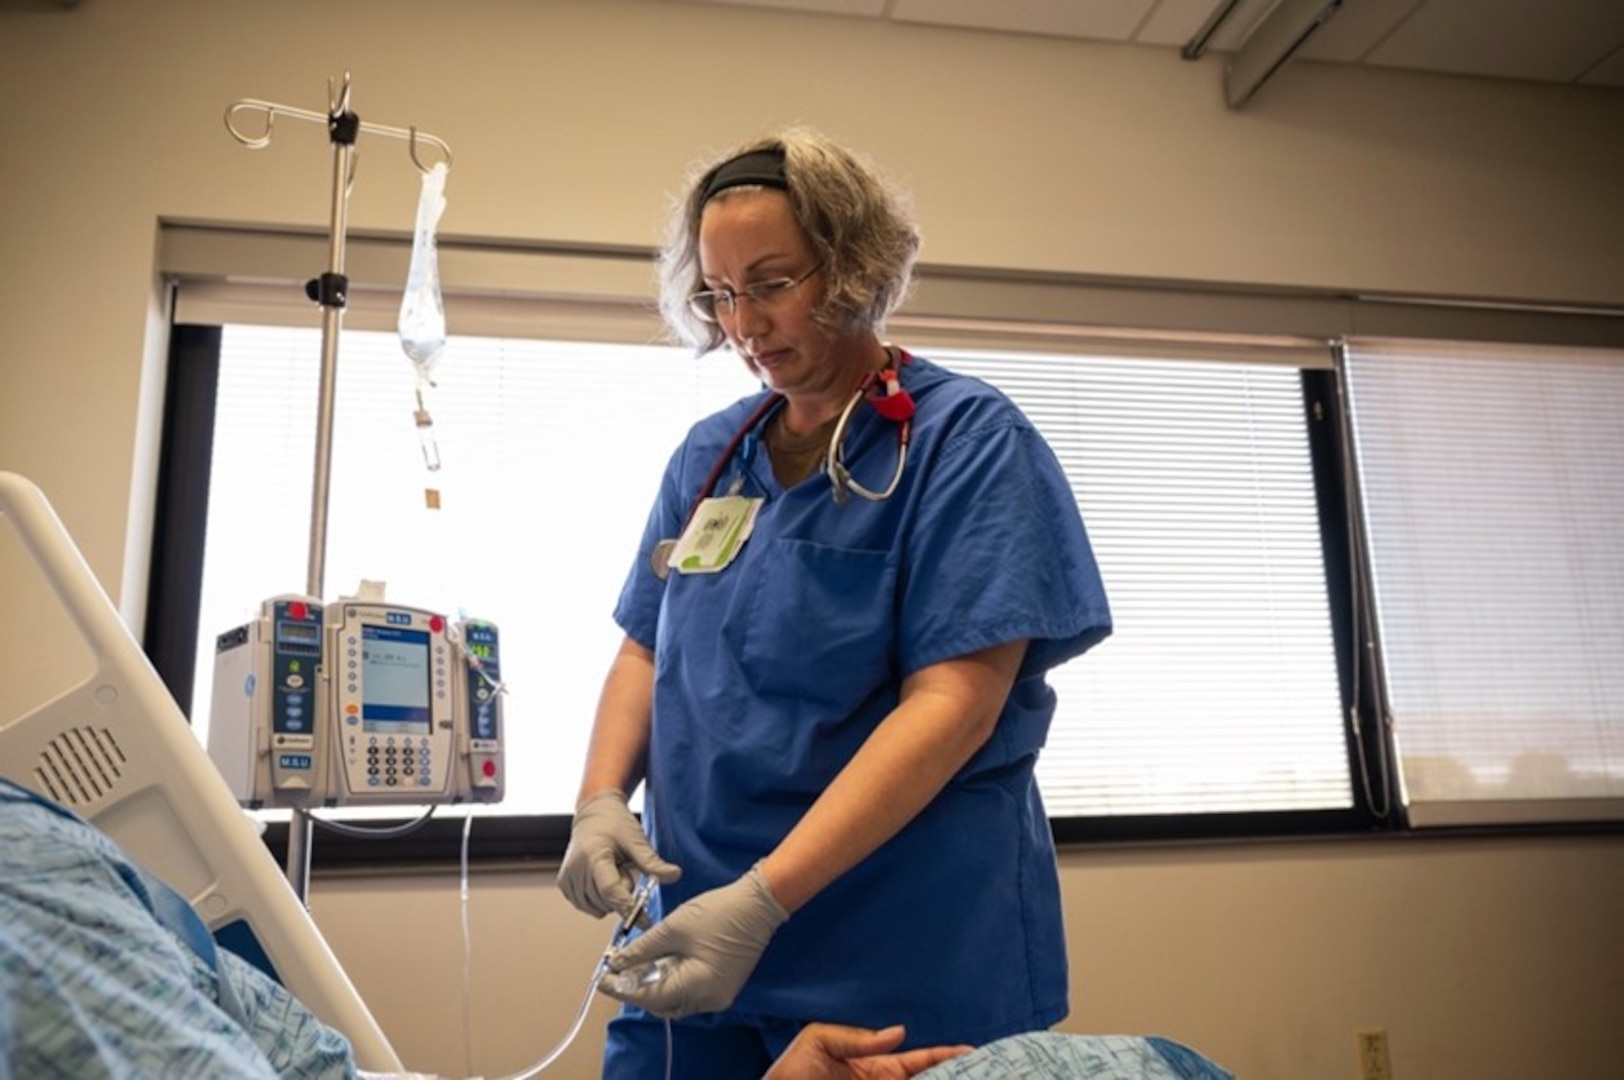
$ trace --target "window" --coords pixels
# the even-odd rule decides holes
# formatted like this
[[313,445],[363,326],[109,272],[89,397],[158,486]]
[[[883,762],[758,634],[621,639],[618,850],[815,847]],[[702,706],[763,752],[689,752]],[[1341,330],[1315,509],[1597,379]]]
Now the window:
[[1115,634],[1082,658],[1050,675],[1061,703],[1039,773],[1048,810],[1055,816],[1153,815],[1349,808],[1352,797],[1324,557],[1299,368],[1285,364],[936,352],[948,367],[987,379],[1010,394],[1048,438],[1073,482],[1112,603]]
[[1352,340],[1345,363],[1388,720],[1393,727],[1410,820],[1416,826],[1621,817],[1624,807],[1624,391],[1624,354],[1618,351],[1445,344],[1408,340]]
[[[1114,637],[1051,676],[1062,702],[1040,770],[1056,836],[1063,840],[1304,834],[1454,823],[1619,819],[1620,624],[1618,358],[1619,320],[1605,313],[1100,281],[928,267],[891,329],[901,343],[1005,389],[1045,433],[1074,480],[1118,620]],[[444,471],[426,472],[412,421],[411,372],[393,330],[410,247],[397,238],[350,237],[351,286],[341,356],[325,593],[329,598],[381,579],[393,600],[491,619],[502,627],[513,771],[504,803],[475,810],[474,855],[558,855],[600,681],[619,634],[609,616],[663,462],[694,418],[754,387],[733,359],[665,349],[648,297],[651,251],[441,242],[441,266],[454,335],[429,402]],[[326,237],[165,223],[159,265],[178,285],[147,649],[172,689],[204,727],[213,635],[244,620],[261,600],[305,585],[319,332],[291,273],[324,263]],[[460,810],[441,807],[445,819],[387,843],[324,834],[317,862],[428,860],[455,851]],[[1447,346],[1447,341],[1567,342],[1564,349]],[[442,510],[424,508],[428,487],[440,491]],[[1332,343],[1352,340],[1339,369]]]
[[[1333,611],[1336,588],[1324,551],[1327,492],[1318,484],[1304,386],[1318,375],[1291,363],[928,349],[929,356],[1004,388],[1044,432],[1073,480],[1114,605],[1114,637],[1052,675],[1061,706],[1039,773],[1052,817],[1084,820],[1231,820],[1234,814],[1324,814],[1344,826],[1363,817],[1350,767]],[[507,699],[508,779],[505,802],[475,814],[565,816],[572,806],[600,682],[621,634],[609,616],[666,459],[695,418],[754,389],[754,381],[729,354],[695,359],[684,349],[457,336],[448,345],[428,404],[442,469],[427,470],[413,422],[413,375],[394,333],[345,330],[338,364],[325,595],[352,594],[362,579],[384,582],[392,601],[493,620],[501,629]],[[305,587],[320,332],[232,323],[225,328],[220,354],[192,715],[205,735],[214,634],[246,621],[265,598]],[[440,509],[427,508],[427,488],[439,492]]]
[[[754,389],[755,383],[738,362],[652,346],[459,338],[450,343],[426,399],[442,468],[428,471],[415,424],[414,375],[395,334],[346,330],[338,366],[324,598],[355,594],[363,580],[381,583],[394,603],[494,621],[500,630],[506,683],[507,788],[502,813],[567,815],[572,809],[600,683],[621,636],[610,615],[668,456],[695,418]],[[210,700],[214,635],[252,618],[264,598],[305,590],[321,340],[316,330],[238,326],[225,328],[219,373],[194,702]],[[194,707],[193,726],[206,738],[207,717]],[[429,489],[437,490],[441,509],[428,508]]]

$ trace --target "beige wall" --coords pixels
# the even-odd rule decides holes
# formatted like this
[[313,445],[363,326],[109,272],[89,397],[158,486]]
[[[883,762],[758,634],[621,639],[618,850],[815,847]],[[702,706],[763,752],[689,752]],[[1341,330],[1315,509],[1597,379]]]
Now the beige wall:
[[[1354,1080],[1354,1031],[1367,1027],[1387,1030],[1395,1080],[1521,1080],[1612,1076],[1624,1047],[1618,1017],[1624,1001],[1624,839],[1388,840],[1072,851],[1061,856],[1072,974],[1072,1012],[1061,1031],[1161,1034],[1200,1049],[1245,1080]],[[408,1067],[454,1075],[508,1075],[537,1061],[565,1037],[610,928],[570,911],[545,871],[474,874],[469,884],[473,1024],[465,1030],[460,884],[456,874],[317,881],[312,911]],[[547,1076],[595,1077],[611,1003],[600,998],[575,1042]],[[472,1069],[467,1066],[465,1031],[472,1030]]]
[[[271,149],[250,153],[229,138],[220,118],[229,102],[252,96],[324,112],[326,79],[351,71],[361,119],[440,134],[456,151],[443,234],[500,240],[652,245],[666,198],[693,157],[785,122],[809,122],[873,154],[915,190],[932,263],[1122,278],[1624,307],[1624,94],[1296,64],[1239,114],[1222,106],[1218,58],[1185,64],[1174,53],[662,2],[287,0],[89,0],[70,12],[0,14],[0,465],[44,487],[102,581],[133,620],[142,610],[163,364],[153,247],[160,218],[325,228],[330,198],[330,149],[320,127],[283,121]],[[1354,1027],[1386,1026],[1399,1079],[1599,1074],[1624,1051],[1615,1015],[1624,1004],[1624,855],[1616,838],[1534,841],[1379,842],[1066,854],[1076,1029],[1158,1031],[1194,1042],[1251,1078],[1350,1076]],[[454,879],[318,880],[313,906],[411,1065],[462,1073]],[[539,872],[479,876],[474,893],[479,1071],[514,1069],[563,1034],[604,931],[567,914]],[[409,234],[418,185],[401,143],[363,139],[350,228]],[[21,656],[31,628],[17,618],[0,625],[0,656]],[[571,1060],[595,1058],[597,1014]],[[0,682],[23,674],[8,658]]]

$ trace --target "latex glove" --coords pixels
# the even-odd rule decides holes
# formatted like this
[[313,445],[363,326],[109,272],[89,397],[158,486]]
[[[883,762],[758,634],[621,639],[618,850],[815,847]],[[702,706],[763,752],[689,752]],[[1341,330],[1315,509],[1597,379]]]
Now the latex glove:
[[[558,887],[574,907],[598,918],[612,912],[622,914],[630,909],[639,875],[649,874],[665,885],[681,878],[681,868],[661,859],[650,844],[635,816],[630,812],[625,794],[609,788],[586,799],[577,809],[572,822],[570,841],[558,873]],[[640,922],[647,925],[646,916]]]
[[[618,950],[609,961],[610,975],[599,985],[604,993],[661,1017],[678,1018],[698,1013],[719,1011],[731,1005],[758,962],[773,934],[790,916],[771,894],[758,864],[733,883],[695,896],[675,909],[659,923]],[[641,979],[640,971],[655,977]]]

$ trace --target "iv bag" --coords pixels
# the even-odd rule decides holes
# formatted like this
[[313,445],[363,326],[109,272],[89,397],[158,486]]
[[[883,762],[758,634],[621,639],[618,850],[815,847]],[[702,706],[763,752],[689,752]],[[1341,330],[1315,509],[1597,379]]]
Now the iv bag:
[[445,207],[444,186],[448,170],[444,161],[436,164],[424,174],[408,277],[400,310],[398,327],[403,350],[417,369],[419,379],[426,382],[445,344],[446,327],[438,268],[435,230]]

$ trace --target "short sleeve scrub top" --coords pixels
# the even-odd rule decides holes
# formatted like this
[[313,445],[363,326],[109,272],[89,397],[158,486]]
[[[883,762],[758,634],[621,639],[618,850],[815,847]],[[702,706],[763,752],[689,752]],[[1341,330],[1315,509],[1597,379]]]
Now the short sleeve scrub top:
[[[655,575],[649,561],[658,542],[678,535],[707,478],[764,395],[746,399],[696,424],[670,461],[614,616],[627,635],[653,651],[657,670],[643,823],[660,855],[684,868],[681,880],[660,890],[659,910],[736,879],[778,844],[898,703],[903,678],[929,665],[1016,639],[1030,640],[1022,668],[991,738],[930,804],[894,837],[809,902],[779,930],[730,1011],[746,1024],[753,1017],[877,1026],[907,1024],[909,1045],[980,1042],[1052,1025],[1067,1013],[1067,964],[1054,849],[1033,770],[1057,704],[1044,673],[1108,636],[1111,620],[1104,588],[1071,487],[1049,446],[1011,400],[990,385],[912,356],[900,376],[916,405],[907,464],[895,493],[883,502],[831,499],[831,482],[822,471],[786,490],[775,479],[757,426],[745,434],[723,468],[717,490],[763,499],[751,534],[730,566],[716,573]],[[848,426],[844,464],[870,490],[884,489],[896,464],[898,427],[864,403]]]

